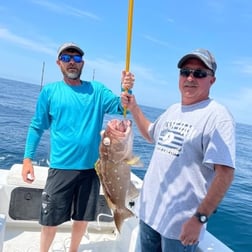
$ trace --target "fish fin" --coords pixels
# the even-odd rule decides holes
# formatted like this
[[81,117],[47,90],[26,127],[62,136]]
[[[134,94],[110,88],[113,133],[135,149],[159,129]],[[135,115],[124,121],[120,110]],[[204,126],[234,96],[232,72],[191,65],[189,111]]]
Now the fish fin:
[[95,162],[94,167],[97,174],[98,175],[99,175],[99,171],[100,167],[99,169],[100,161],[100,159],[99,159]]
[[99,162],[99,158],[95,163],[94,166],[96,170],[97,167]]
[[116,206],[112,201],[109,196],[105,193],[104,194],[104,195],[106,199],[107,204],[110,209],[115,210],[116,208]]
[[130,181],[129,189],[127,193],[127,199],[130,200],[135,198],[139,195],[139,191],[136,187],[132,181]]
[[120,233],[122,225],[125,219],[129,218],[135,215],[128,209],[126,208],[120,208],[122,209],[117,208],[116,210],[115,208],[114,215],[114,219],[116,227],[119,232]]
[[132,159],[127,160],[127,164],[131,166],[139,167],[143,167],[143,164],[140,158],[141,157],[135,156],[131,158]]

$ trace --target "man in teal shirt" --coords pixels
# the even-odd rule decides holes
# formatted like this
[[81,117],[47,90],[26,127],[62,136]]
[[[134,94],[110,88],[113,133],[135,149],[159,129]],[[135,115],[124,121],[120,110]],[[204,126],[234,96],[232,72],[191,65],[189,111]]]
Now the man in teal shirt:
[[[88,222],[94,220],[95,210],[97,201],[99,194],[99,181],[94,169],[94,165],[98,158],[98,148],[100,140],[100,134],[105,114],[123,114],[123,109],[120,98],[101,83],[94,81],[84,81],[80,79],[84,63],[83,57],[84,53],[82,49],[77,45],[73,43],[65,43],[59,48],[56,62],[60,68],[63,75],[63,80],[45,85],[42,90],[38,99],[35,113],[28,130],[23,165],[22,175],[25,182],[30,183],[34,182],[35,176],[32,161],[39,142],[44,130],[50,129],[50,167],[46,184],[42,196],[41,214],[39,222],[42,226],[40,248],[40,252],[46,252],[48,251],[57,231],[57,226],[73,218],[72,237],[69,252],[77,251]],[[129,90],[133,87],[134,77],[131,73],[122,71],[122,88]],[[72,203],[74,208],[72,213]]]

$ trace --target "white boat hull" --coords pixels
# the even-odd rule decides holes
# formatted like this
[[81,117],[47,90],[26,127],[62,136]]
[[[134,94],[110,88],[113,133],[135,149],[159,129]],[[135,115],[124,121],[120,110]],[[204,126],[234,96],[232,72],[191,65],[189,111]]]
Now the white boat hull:
[[[9,170],[0,169],[0,252],[39,252],[40,226],[36,220],[25,220],[15,219],[16,213],[14,213],[14,220],[12,211],[13,205],[11,198],[14,190],[18,188],[25,188],[32,191],[44,188],[48,167],[34,166],[36,179],[33,184],[28,184],[22,181],[21,174],[21,164],[16,164]],[[120,234],[117,231],[113,221],[108,222],[100,221],[101,214],[96,221],[89,223],[87,232],[83,237],[79,250],[79,252],[94,252],[98,251],[109,252],[130,252],[139,251],[137,239],[138,235],[138,221],[135,216],[125,221]],[[50,251],[64,252],[68,251],[71,233],[71,222],[67,222],[60,226],[52,245]],[[199,245],[198,252],[231,252],[231,250],[207,231],[204,240]],[[140,189],[142,182],[138,177],[132,174],[132,182]],[[16,215],[23,214],[30,209],[23,208],[18,210]]]

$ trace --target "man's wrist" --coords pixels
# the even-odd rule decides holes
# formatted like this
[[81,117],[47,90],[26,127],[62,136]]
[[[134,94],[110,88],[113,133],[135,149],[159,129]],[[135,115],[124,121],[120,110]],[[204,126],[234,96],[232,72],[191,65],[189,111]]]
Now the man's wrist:
[[27,157],[23,159],[23,163],[32,163],[32,159],[31,158],[27,158]]
[[196,217],[199,222],[203,224],[207,223],[208,219],[208,216],[206,214],[202,213],[201,213],[197,211],[194,215],[194,217]]

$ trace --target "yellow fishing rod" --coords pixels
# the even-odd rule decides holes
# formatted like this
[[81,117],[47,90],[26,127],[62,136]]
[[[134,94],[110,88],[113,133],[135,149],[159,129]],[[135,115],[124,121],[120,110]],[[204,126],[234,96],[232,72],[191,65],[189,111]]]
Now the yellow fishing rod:
[[[129,0],[128,11],[128,21],[127,36],[126,53],[126,65],[125,69],[127,73],[129,70],[130,62],[131,46],[132,30],[133,16],[133,12],[134,0]],[[126,117],[127,109],[128,108],[124,107],[124,114],[123,112],[124,117]],[[125,91],[128,92],[127,88]]]

